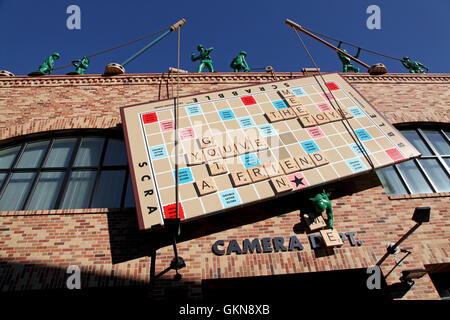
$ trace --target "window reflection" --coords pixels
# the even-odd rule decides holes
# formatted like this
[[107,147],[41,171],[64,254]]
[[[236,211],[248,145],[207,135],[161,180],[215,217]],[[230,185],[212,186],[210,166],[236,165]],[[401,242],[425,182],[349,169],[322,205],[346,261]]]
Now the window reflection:
[[[407,161],[388,168],[377,170],[377,173],[383,186],[390,195],[440,192],[450,192],[450,146],[448,138],[448,131],[425,129],[410,129],[399,131],[421,152],[422,157],[416,160]],[[398,168],[398,172],[394,168]]]
[[0,147],[0,210],[32,210],[73,209],[94,207],[101,208],[111,208],[130,207],[134,206],[132,191],[129,185],[128,167],[124,141],[120,138],[89,135],[91,136],[74,136],[58,137],[28,141],[10,146]]

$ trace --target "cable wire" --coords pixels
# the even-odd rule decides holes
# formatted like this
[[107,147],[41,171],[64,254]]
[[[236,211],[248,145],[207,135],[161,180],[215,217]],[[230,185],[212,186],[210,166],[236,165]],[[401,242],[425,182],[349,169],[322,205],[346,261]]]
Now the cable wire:
[[395,60],[400,61],[402,61],[402,59],[394,57],[384,54],[371,50],[360,47],[351,43],[336,39],[321,33],[302,27],[306,30],[316,35],[321,36],[330,40],[341,42],[344,44],[354,47],[373,54],[378,55]]
[[[374,170],[374,165],[369,156],[358,136],[354,132],[354,130],[346,116],[345,116],[341,107],[340,106],[338,100],[334,96],[331,90],[326,86],[326,82],[317,65],[314,59],[303,41],[298,32],[295,28],[292,28],[295,32],[303,47],[307,53],[312,62],[319,74],[321,78],[323,83],[327,88],[329,93],[333,98],[337,106],[338,111],[346,122],[349,127],[350,127],[351,131],[345,126],[344,126],[349,133],[352,138],[372,168]],[[331,105],[336,109],[333,103],[326,93],[320,82],[317,79],[315,75],[313,75]],[[352,132],[354,135],[353,137]]]
[[[106,53],[120,48],[129,45],[147,38],[158,34],[168,30],[171,27],[166,27],[168,28],[165,28],[155,32],[130,41],[120,45],[107,49],[98,52],[87,56],[85,57],[89,58]],[[65,68],[73,65],[72,63],[60,67],[54,68],[53,69],[53,70],[57,70]]]

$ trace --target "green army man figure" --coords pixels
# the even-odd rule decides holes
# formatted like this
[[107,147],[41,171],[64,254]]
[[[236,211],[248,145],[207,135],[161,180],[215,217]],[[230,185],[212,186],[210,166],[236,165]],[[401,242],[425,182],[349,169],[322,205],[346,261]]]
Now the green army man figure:
[[194,61],[200,60],[201,62],[198,68],[198,73],[202,72],[204,67],[206,67],[210,72],[214,72],[214,69],[212,63],[212,59],[211,59],[209,54],[215,49],[212,47],[208,49],[204,49],[203,45],[198,45],[197,50],[198,48],[199,54],[196,58],[193,52],[191,55],[191,60]]
[[[350,71],[352,71],[358,73],[359,73],[359,68],[352,65],[351,63],[351,59],[339,52],[338,51],[338,55],[343,65],[343,72],[346,73]],[[354,56],[357,60],[360,54],[361,48],[358,48],[357,54]],[[342,44],[342,41],[340,41],[337,48],[340,48]],[[344,52],[347,53],[347,51],[345,49],[340,49]]]
[[331,202],[329,199],[330,194],[323,192],[325,193],[321,193],[317,194],[314,198],[309,198],[313,203],[314,209],[316,213],[316,215],[321,215],[325,210],[328,216],[328,226],[330,229],[334,229],[333,222],[333,214]]
[[422,68],[426,69],[428,73],[429,69],[428,68],[419,62],[410,60],[410,58],[406,56],[401,60],[401,61],[404,67],[408,69],[410,73],[425,73],[425,72]]
[[73,66],[74,64],[75,70],[76,71],[70,72],[67,74],[69,75],[80,75],[84,74],[87,69],[89,64],[89,59],[86,57],[81,58],[83,59],[79,59],[72,61]]
[[238,56],[234,58],[230,65],[230,67],[235,71],[233,72],[238,72],[242,70],[245,72],[249,72],[250,70],[246,61],[245,58],[247,54],[245,51],[241,51]]
[[28,75],[42,75],[49,74],[52,72],[54,65],[54,61],[60,58],[60,54],[56,52],[50,56],[39,66],[38,70],[31,73]]

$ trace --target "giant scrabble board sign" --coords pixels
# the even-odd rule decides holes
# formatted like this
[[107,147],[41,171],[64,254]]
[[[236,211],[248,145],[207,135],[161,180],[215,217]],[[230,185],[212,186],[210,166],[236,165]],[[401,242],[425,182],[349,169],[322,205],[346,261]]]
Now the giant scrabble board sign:
[[[325,84],[320,77],[306,77],[184,97],[179,99],[177,129],[178,135],[179,217],[184,221],[230,210],[237,207],[271,199],[349,177],[419,156],[419,152],[349,84],[338,74],[325,74]],[[121,113],[140,229],[150,229],[164,224],[164,218],[175,218],[175,130],[173,100],[167,100],[122,107]]]

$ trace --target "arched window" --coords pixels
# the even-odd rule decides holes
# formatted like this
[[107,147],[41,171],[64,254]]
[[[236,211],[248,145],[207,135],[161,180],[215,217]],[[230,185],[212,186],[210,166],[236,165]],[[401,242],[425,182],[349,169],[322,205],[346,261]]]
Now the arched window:
[[412,194],[446,192],[450,192],[450,131],[446,129],[426,128],[410,128],[398,129],[415,147],[422,155],[420,158],[411,160],[378,170],[377,173],[383,186],[389,195]]
[[82,135],[78,134],[40,138],[25,141],[17,144],[0,147],[0,211],[37,210],[90,208],[119,208],[134,207],[134,203],[128,168],[124,142],[120,134],[101,135],[97,134],[90,134]]

